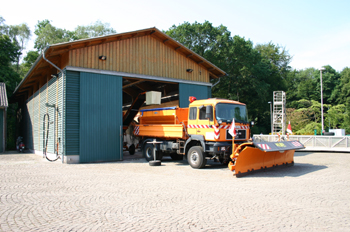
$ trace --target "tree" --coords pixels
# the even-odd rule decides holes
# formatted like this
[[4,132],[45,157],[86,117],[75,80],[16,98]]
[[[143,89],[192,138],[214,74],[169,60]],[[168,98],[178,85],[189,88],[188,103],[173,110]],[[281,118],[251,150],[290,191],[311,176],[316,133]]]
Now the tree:
[[[323,95],[323,99],[326,104],[332,104],[334,105],[338,103],[339,104],[341,100],[339,96],[340,96],[341,92],[341,80],[340,82],[341,77],[339,73],[330,66],[328,65],[327,65],[323,67],[326,69],[322,74]],[[318,79],[320,84],[320,74]],[[321,89],[319,84],[319,86],[319,92]]]
[[64,29],[57,28],[52,25],[51,24],[49,20],[45,19],[46,20],[39,21],[35,28],[34,34],[37,36],[34,47],[35,48],[39,51],[41,51],[50,44],[54,44],[59,43],[72,41],[73,39],[74,33],[71,32]]
[[192,24],[186,22],[178,26],[173,25],[169,30],[165,32],[169,36],[181,43],[188,48],[207,59],[220,68],[226,70],[229,64],[228,60],[228,54],[233,41],[231,34],[223,24],[215,28],[210,22],[206,21],[203,24],[196,22]]
[[347,67],[343,69],[344,70],[340,73],[341,79],[341,89],[340,100],[341,98],[344,105],[345,103],[345,107],[346,111],[343,113],[347,115],[347,119],[343,125],[346,130],[347,133],[350,133],[350,68]]
[[8,26],[4,24],[5,20],[1,16],[0,19],[0,33],[2,33],[8,36],[12,41],[12,42],[17,44],[20,48],[20,52],[16,58],[16,71],[19,72],[19,63],[22,52],[25,48],[25,45],[28,41],[31,35],[31,32],[27,24],[24,23],[19,25],[12,25]]
[[100,21],[95,22],[95,23],[88,26],[79,26],[73,31],[71,31],[54,27],[49,20],[45,19],[46,20],[39,21],[34,32],[37,37],[35,41],[35,48],[39,51],[43,50],[47,45],[53,44],[72,41],[87,38],[106,35],[117,32],[107,23],[103,23]]
[[[289,107],[296,108],[295,102],[301,99],[310,100],[320,101],[319,75],[319,71],[313,68],[310,68],[305,70],[295,71],[295,70],[287,75],[287,91],[286,93],[288,101],[294,98],[294,102],[289,101],[288,104]],[[291,98],[288,97],[291,96]]]
[[[22,53],[25,48],[25,44],[27,43],[30,38],[31,34],[31,32],[27,24],[23,23],[23,24],[11,26],[9,28],[9,36],[13,38],[11,39],[16,42],[19,45],[21,53]],[[20,54],[17,58],[16,63],[16,68],[17,72],[21,71],[19,70]]]
[[3,34],[0,34],[0,81],[5,83],[7,88],[8,96],[9,98],[17,85],[15,84],[20,82],[20,80],[19,75],[13,69],[11,64],[16,61],[18,56],[21,54],[19,46],[16,43],[12,42],[8,36]]
[[[297,106],[297,109],[289,108],[287,110],[287,117],[291,124],[296,134],[302,135],[307,134],[309,135],[314,134],[314,129],[316,129],[318,134],[322,133],[321,132],[321,106],[320,102],[312,100],[302,99],[293,104]],[[330,105],[324,104],[324,108],[326,109],[330,107]]]
[[350,124],[350,122],[349,124],[350,119],[348,114],[346,114],[346,108],[344,104],[341,104],[334,106],[329,109],[326,116],[325,122],[329,122],[331,128],[348,128]]
[[291,69],[289,65],[291,61],[292,57],[291,57],[286,49],[274,44],[271,41],[267,44],[259,44],[254,47],[260,54],[262,58],[262,62],[266,62],[269,66],[268,81],[270,84],[270,92],[277,91],[282,90],[280,91],[285,91],[288,83],[286,83],[288,75]]
[[75,28],[74,33],[74,39],[81,39],[95,37],[111,34],[116,33],[116,31],[112,28],[111,28],[109,23],[103,23],[100,21],[96,21],[95,23],[88,26],[79,26]]
[[[11,41],[11,39],[7,35],[0,33],[0,82],[4,82],[6,85],[7,94],[8,98],[10,98],[17,85],[21,80],[18,73],[12,68],[12,63],[16,61],[19,56],[21,55],[20,48],[17,43]],[[7,148],[15,148],[15,134],[16,110],[16,105],[10,104],[7,110]]]
[[23,79],[25,74],[28,73],[28,72],[35,62],[36,60],[39,56],[40,55],[38,51],[29,51],[23,59],[23,63],[22,61],[20,68],[21,68],[21,79]]
[[7,34],[8,27],[5,23],[4,24],[5,20],[1,15],[0,18],[0,33],[3,34]]
[[[211,94],[216,97],[231,99],[247,103],[250,119],[255,120],[257,124],[254,129],[259,128],[260,132],[268,132],[270,127],[269,123],[270,121],[269,108],[267,102],[268,97],[272,95],[272,86],[283,86],[282,82],[283,78],[270,78],[272,71],[272,65],[267,58],[263,58],[262,53],[268,57],[268,52],[260,52],[254,48],[252,42],[238,36],[231,37],[231,34],[223,24],[215,28],[210,22],[206,21],[203,24],[196,22],[192,24],[186,22],[178,26],[173,25],[166,33],[170,36],[198,54],[209,60],[214,64],[227,72],[227,76],[220,79],[219,84],[214,87]],[[269,46],[277,48],[277,53],[274,49],[274,52],[281,56],[280,60],[284,59],[284,63],[276,58],[274,62],[278,67],[278,73],[282,73],[286,72],[289,60],[285,50],[280,51],[280,48],[270,43]],[[265,51],[265,47],[261,45],[261,51]]]

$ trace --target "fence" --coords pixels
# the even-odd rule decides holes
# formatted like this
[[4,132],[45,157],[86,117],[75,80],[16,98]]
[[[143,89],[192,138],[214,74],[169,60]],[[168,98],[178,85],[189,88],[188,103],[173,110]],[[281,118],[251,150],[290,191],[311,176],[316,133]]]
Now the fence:
[[[288,140],[297,140],[302,143],[306,147],[304,151],[324,151],[345,152],[350,152],[350,136],[337,136],[303,135],[290,135]],[[278,135],[254,135],[253,137],[254,141],[258,142],[261,141],[265,141],[269,142],[278,141]],[[287,140],[287,135],[281,136],[281,140]],[[302,151],[304,150],[299,150]]]

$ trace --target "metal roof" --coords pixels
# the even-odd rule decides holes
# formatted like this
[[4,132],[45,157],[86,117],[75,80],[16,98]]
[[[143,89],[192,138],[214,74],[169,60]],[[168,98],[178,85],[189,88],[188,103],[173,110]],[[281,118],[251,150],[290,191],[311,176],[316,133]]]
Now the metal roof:
[[5,83],[0,83],[0,107],[8,107],[8,101],[7,96],[6,87]]

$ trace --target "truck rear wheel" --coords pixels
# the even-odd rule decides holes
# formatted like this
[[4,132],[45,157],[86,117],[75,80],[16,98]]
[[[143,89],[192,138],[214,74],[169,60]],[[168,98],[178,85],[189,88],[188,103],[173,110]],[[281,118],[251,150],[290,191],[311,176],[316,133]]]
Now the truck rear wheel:
[[[153,154],[153,150],[155,149],[153,144],[146,144],[144,147],[143,151],[143,155],[147,161],[151,161],[154,160]],[[162,159],[162,155],[158,153],[156,149],[156,159],[156,160],[160,160]]]
[[188,152],[187,157],[188,162],[192,168],[199,169],[205,167],[207,161],[205,158],[205,154],[203,148],[199,146],[194,146],[190,148]]

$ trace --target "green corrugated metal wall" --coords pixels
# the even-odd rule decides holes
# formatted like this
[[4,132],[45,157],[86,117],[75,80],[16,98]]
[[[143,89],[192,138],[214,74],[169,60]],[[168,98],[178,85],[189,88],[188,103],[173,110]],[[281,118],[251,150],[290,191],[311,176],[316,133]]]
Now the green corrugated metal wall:
[[0,152],[3,152],[4,150],[3,144],[4,136],[4,115],[5,111],[4,109],[0,109]]
[[[54,107],[46,107],[46,105],[44,109],[45,109],[49,115],[50,121],[53,123],[49,125],[49,130],[50,128],[49,134],[47,152],[52,153],[56,152],[55,151],[54,145],[55,141],[54,140],[55,138],[56,128],[54,123],[55,119],[55,111]],[[55,104],[56,106],[56,91],[57,79],[55,78],[53,78],[49,80],[48,87],[48,98],[47,103],[51,105]],[[47,122],[45,126],[46,128],[47,126]]]
[[[62,78],[51,78],[48,83],[43,86],[30,97],[28,99],[24,108],[23,114],[26,126],[24,135],[24,140],[27,148],[32,150],[43,151],[44,139],[46,139],[46,135],[43,139],[43,117],[48,112],[50,121],[53,123],[49,125],[50,130],[49,133],[47,153],[54,153],[55,151],[54,140],[55,136],[60,137],[62,136],[60,124],[61,126],[62,115],[59,113],[56,116],[57,123],[54,123],[55,117],[55,109],[52,107],[46,107],[45,103],[51,104],[55,104],[56,107],[58,107],[58,112],[62,111],[62,96],[60,92],[62,92],[61,87],[62,89]],[[47,130],[47,123],[44,124]],[[61,154],[61,149],[59,153]]]
[[80,115],[80,101],[79,103],[80,95],[80,72],[66,71],[66,79],[65,83],[66,89],[65,93],[66,97],[65,104],[66,104],[65,111],[65,124],[66,122],[65,131],[65,153],[67,156],[72,155],[79,155],[79,149],[80,145],[79,141]]
[[[57,141],[60,143],[59,150],[59,154],[62,154],[63,147],[65,139],[64,138],[64,134],[62,130],[62,126],[64,119],[64,115],[62,114],[66,111],[63,112],[63,101],[62,103],[63,97],[62,99],[63,90],[62,86],[63,82],[62,73],[60,73],[58,81],[57,98],[57,104],[58,108],[57,113],[57,120],[58,118],[57,125],[58,131],[57,136],[59,140]],[[63,129],[64,131],[64,128]],[[65,152],[64,153],[65,155]]]
[[[43,120],[44,115],[47,113],[47,109],[45,105],[47,97],[47,87],[45,84],[44,86],[40,88],[40,110],[39,119],[41,123],[39,123],[39,142],[40,150],[42,150],[44,145],[43,124],[42,120]],[[45,127],[47,126],[46,124]],[[46,139],[46,136],[45,137]]]
[[120,134],[121,134],[122,122],[122,77],[107,75],[81,72],[80,77],[80,153],[80,162],[88,162],[109,161],[122,160],[122,150]]
[[179,107],[183,107],[181,108],[188,107],[189,105],[189,96],[193,96],[197,98],[197,100],[210,98],[211,96],[211,87],[209,86],[200,85],[190,84],[179,83]]
[[26,125],[26,133],[24,133],[24,139],[26,147],[26,148],[31,149],[33,149],[33,126],[32,122],[33,112],[32,108],[33,104],[33,96],[32,96],[28,98],[25,108],[24,112]]
[[40,109],[39,104],[40,101],[39,96],[39,91],[38,91],[34,93],[33,100],[33,130],[34,150],[40,150],[39,145],[39,107]]

